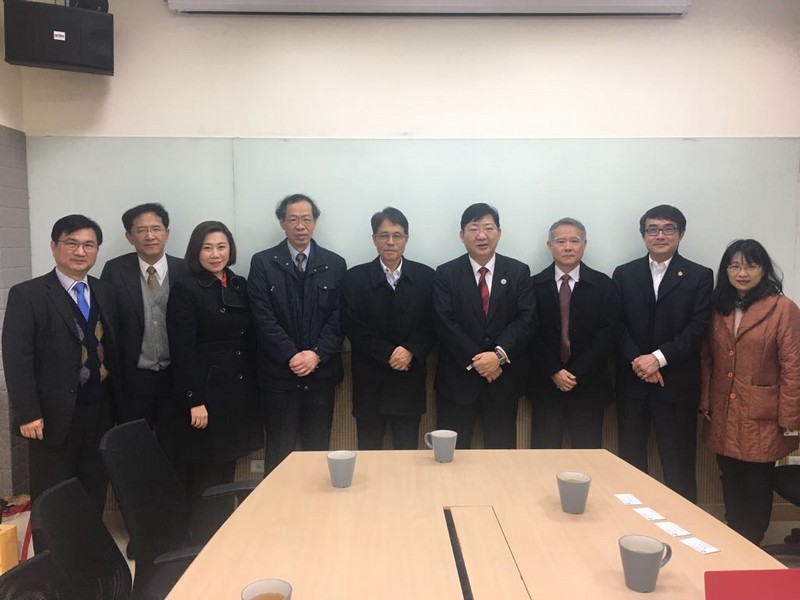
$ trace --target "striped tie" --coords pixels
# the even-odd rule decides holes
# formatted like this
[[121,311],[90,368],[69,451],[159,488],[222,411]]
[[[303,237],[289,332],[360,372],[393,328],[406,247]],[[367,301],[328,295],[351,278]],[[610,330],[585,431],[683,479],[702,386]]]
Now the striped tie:
[[478,283],[478,288],[480,293],[482,304],[483,312],[485,316],[488,315],[489,305],[489,298],[490,294],[486,280],[486,275],[489,270],[485,267],[480,267],[478,271],[480,275]]

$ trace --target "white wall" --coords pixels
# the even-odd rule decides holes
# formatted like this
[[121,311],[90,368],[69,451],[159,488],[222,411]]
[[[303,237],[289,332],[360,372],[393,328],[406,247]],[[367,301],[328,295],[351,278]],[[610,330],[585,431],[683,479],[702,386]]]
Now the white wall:
[[[421,18],[226,16],[172,14],[163,0],[111,0],[115,21],[116,76],[109,77],[23,68],[24,129],[28,135],[212,137],[454,138],[669,137],[800,137],[800,4],[797,0],[697,0],[685,18],[585,17]],[[18,110],[18,102],[4,100],[0,91],[0,115]],[[9,77],[0,68],[0,90]]]
[[[19,130],[23,130],[22,78],[22,71],[20,67],[10,65],[3,60],[0,64],[0,125]],[[5,48],[4,19],[3,10],[0,10],[0,48]]]

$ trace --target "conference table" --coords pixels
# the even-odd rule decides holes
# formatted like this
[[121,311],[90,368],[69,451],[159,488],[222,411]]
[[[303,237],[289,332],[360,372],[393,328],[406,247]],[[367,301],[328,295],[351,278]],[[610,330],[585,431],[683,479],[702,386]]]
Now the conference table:
[[[374,600],[547,599],[613,599],[642,597],[625,587],[617,542],[621,535],[634,533],[652,536],[672,545],[672,561],[663,568],[651,598],[703,599],[705,570],[780,569],[782,565],[701,509],[605,450],[457,450],[453,463],[436,463],[431,451],[358,451],[353,482],[349,488],[332,488],[324,452],[294,452],[259,485],[212,538],[170,593],[168,600],[236,600],[247,583],[263,578],[281,578],[293,585],[293,600],[369,599]],[[575,516],[561,511],[555,473],[573,470],[591,474],[592,482],[585,513]],[[633,509],[650,508],[690,533],[674,538]],[[679,541],[693,536],[720,550],[706,555]],[[632,494],[642,505],[626,505],[615,495]]]

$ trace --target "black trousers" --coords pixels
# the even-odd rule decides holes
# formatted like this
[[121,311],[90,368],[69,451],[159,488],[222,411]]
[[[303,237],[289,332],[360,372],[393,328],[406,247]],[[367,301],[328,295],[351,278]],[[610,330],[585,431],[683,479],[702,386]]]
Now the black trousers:
[[172,367],[157,371],[142,369],[136,369],[134,384],[137,401],[136,406],[128,407],[128,411],[125,416],[126,421],[141,419],[145,419],[150,427],[154,430],[158,441],[171,463],[177,466],[178,446],[179,407],[172,394]]
[[229,483],[234,480],[236,461],[219,464],[191,463],[185,466],[186,487],[187,499],[189,503],[192,538],[192,542],[196,544],[205,544],[228,517],[233,507],[233,498],[222,498],[202,499],[202,492],[211,486]]
[[334,387],[317,390],[282,392],[263,391],[260,396],[262,417],[265,425],[266,441],[265,474],[270,472],[295,449],[298,436],[303,450],[319,451],[329,449],[334,405]]
[[756,545],[760,544],[770,523],[773,501],[773,481],[775,470],[774,463],[749,462],[717,454],[716,459],[720,469],[726,521],[732,529]]
[[358,441],[358,447],[362,450],[379,450],[383,448],[384,433],[388,422],[391,429],[393,449],[404,450],[413,450],[418,448],[419,440],[419,428],[421,416],[394,415],[392,416],[378,416],[368,419],[356,418]]
[[102,400],[91,404],[76,404],[69,430],[63,444],[51,446],[37,440],[29,441],[29,458],[30,492],[32,501],[50,487],[73,477],[77,477],[101,514],[104,509],[107,491],[108,478],[98,450],[100,439],[111,426],[110,408],[107,401]]
[[572,449],[593,449],[602,447],[602,435],[604,412],[604,408],[583,408],[563,406],[559,407],[534,403],[533,408],[533,424],[531,436],[531,447],[537,449],[557,449],[563,447],[563,435],[565,430],[569,431]]
[[483,425],[484,447],[488,449],[516,449],[516,421],[518,405],[518,398],[513,400],[493,398],[488,389],[490,384],[486,383],[482,387],[476,402],[469,404],[457,404],[437,393],[437,428],[453,430],[458,433],[457,448],[464,449],[471,449],[474,426],[480,416]]
[[674,403],[648,398],[643,399],[620,397],[618,401],[619,456],[644,472],[648,472],[647,445],[651,427],[655,434],[666,485],[692,502],[697,502],[696,470],[696,440],[698,415],[695,403]]

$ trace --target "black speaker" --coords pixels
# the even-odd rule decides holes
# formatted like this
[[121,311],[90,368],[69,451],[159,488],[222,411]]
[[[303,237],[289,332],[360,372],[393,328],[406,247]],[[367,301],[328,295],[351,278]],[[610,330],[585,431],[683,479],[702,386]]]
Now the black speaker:
[[113,29],[113,14],[61,5],[22,0],[5,0],[5,61],[11,64],[110,75],[114,75]]

